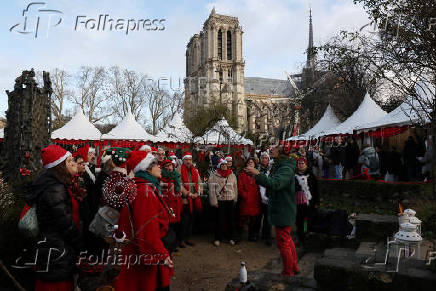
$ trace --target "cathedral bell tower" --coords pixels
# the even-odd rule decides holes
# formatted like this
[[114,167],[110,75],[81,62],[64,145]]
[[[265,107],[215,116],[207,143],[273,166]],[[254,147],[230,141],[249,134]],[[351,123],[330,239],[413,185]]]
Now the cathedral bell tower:
[[227,107],[230,112],[237,123],[237,131],[241,133],[245,131],[247,126],[246,107],[244,96],[244,69],[245,63],[242,56],[242,28],[240,27],[238,18],[234,17],[217,14],[213,8],[200,33],[193,36],[188,43],[186,53],[185,103],[185,119],[189,114],[194,114],[203,108],[207,108],[221,104]]

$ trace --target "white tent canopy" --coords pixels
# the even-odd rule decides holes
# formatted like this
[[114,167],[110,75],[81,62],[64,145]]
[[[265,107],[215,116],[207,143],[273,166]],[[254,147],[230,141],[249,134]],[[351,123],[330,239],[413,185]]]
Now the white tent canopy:
[[3,139],[4,137],[4,128],[1,128],[0,131],[0,139]]
[[313,127],[305,133],[301,135],[289,138],[288,140],[307,140],[316,138],[321,135],[326,131],[337,126],[341,123],[334,112],[330,104],[329,104],[324,113],[324,114],[320,120],[316,123],[314,127]]
[[161,142],[171,142],[190,143],[193,135],[189,129],[185,125],[180,115],[176,113],[173,118],[170,122],[156,137],[156,141]]
[[100,140],[101,134],[99,130],[93,125],[83,113],[81,109],[78,109],[74,117],[66,124],[62,127],[52,132],[51,137],[53,139],[76,140]]
[[114,128],[108,133],[103,135],[101,139],[104,140],[124,140],[145,141],[155,141],[155,137],[149,134],[143,129],[139,123],[138,124],[130,111],[129,111],[123,120]]
[[[428,117],[430,112],[431,112],[431,108],[424,108],[433,102],[431,100],[435,94],[433,88],[423,87],[417,85],[416,89],[418,96],[419,100],[415,97],[410,96],[398,107],[386,115],[381,118],[369,123],[362,125],[357,128],[358,132],[374,130],[378,128],[409,125],[420,123],[426,123],[430,122]],[[430,92],[431,89],[434,92]]]
[[230,126],[225,118],[223,118],[215,124],[213,128],[208,131],[203,135],[202,139],[205,144],[227,144],[248,145],[253,145],[252,141],[243,137],[234,131]]
[[333,135],[340,134],[352,134],[354,129],[362,125],[378,119],[388,114],[380,108],[370,96],[368,93],[367,93],[356,111],[347,119],[339,125],[333,128],[322,133],[323,136]]

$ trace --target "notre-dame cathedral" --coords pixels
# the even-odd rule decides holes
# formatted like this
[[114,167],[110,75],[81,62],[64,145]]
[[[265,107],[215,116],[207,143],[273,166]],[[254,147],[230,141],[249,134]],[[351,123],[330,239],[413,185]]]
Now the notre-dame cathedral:
[[199,110],[219,104],[227,106],[237,124],[236,130],[240,133],[257,133],[261,135],[275,135],[279,129],[293,129],[295,118],[295,113],[298,108],[299,93],[310,86],[315,72],[315,56],[312,52],[313,42],[312,19],[310,13],[309,30],[309,42],[306,65],[301,74],[290,75],[297,89],[293,86],[289,80],[283,80],[244,76],[245,61],[243,57],[242,40],[242,28],[237,17],[216,14],[214,8],[205,23],[201,32],[192,36],[187,46],[186,55],[186,68],[184,114],[185,118],[196,114]]

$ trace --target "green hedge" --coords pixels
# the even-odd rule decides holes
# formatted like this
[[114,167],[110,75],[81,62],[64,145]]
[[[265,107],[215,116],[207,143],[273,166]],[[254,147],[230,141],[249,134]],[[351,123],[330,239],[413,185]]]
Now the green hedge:
[[432,201],[431,184],[386,183],[382,182],[358,180],[327,180],[319,179],[319,185],[321,202],[322,206],[329,208],[339,208],[346,209],[352,212],[367,213],[393,214],[398,213],[398,201],[401,201],[405,208],[412,208],[424,201]]

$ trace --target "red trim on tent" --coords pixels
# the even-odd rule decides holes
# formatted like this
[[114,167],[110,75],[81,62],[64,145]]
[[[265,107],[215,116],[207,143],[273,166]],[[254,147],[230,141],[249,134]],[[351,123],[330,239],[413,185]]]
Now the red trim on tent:
[[372,137],[381,138],[386,138],[401,134],[405,132],[410,127],[408,125],[404,126],[398,127],[380,128],[373,131],[365,132],[365,134]]

